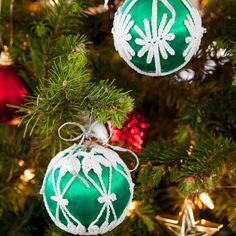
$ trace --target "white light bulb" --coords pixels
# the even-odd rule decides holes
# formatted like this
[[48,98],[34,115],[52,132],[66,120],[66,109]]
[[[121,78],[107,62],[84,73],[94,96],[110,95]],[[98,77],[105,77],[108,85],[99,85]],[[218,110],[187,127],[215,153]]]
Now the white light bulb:
[[35,169],[27,169],[23,172],[25,173],[20,176],[21,180],[25,182],[29,182],[31,180],[35,177],[34,170]]
[[199,197],[203,204],[205,205],[210,209],[214,209],[214,204],[208,193],[204,192],[202,193],[201,193]]

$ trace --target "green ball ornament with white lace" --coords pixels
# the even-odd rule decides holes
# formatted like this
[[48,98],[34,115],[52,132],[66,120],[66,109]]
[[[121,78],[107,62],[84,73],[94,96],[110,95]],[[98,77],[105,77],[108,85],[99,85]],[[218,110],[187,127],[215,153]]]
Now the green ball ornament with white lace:
[[115,48],[123,59],[127,62],[129,66],[139,73],[150,76],[162,76],[170,74],[179,70],[184,67],[198,50],[204,30],[202,26],[201,17],[197,9],[196,10],[188,0],[126,0],[124,4],[118,10],[115,15],[113,27],[112,31],[114,39]]
[[51,161],[48,167],[41,190],[46,208],[51,218],[57,226],[66,231],[73,234],[84,235],[95,235],[105,233],[113,229],[124,220],[133,196],[134,185],[131,178],[130,171],[116,152],[108,148],[93,143],[91,148],[86,148],[82,145],[78,144],[74,144],[73,146],[57,154]]

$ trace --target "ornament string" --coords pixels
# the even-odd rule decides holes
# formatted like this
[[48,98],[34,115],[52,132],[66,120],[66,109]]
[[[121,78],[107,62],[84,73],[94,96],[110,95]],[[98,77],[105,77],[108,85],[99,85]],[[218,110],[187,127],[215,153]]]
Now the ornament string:
[[[79,145],[82,145],[85,141],[86,140],[92,141],[92,138],[94,138],[98,139],[99,142],[105,146],[110,148],[116,151],[124,152],[128,152],[129,153],[135,158],[136,162],[136,164],[134,168],[129,171],[131,172],[136,171],[139,165],[139,159],[137,155],[132,151],[128,149],[117,146],[115,146],[108,144],[108,142],[112,134],[112,131],[111,126],[108,122],[108,128],[110,132],[109,133],[109,137],[104,138],[98,137],[98,135],[94,132],[93,128],[100,123],[96,121],[87,127],[75,122],[67,122],[62,125],[58,130],[58,134],[61,139],[65,141],[71,141],[71,142],[80,140]],[[78,136],[73,138],[66,138],[62,137],[61,132],[62,129],[68,125],[73,125],[81,129],[82,133]]]
[[9,46],[10,48],[13,44],[13,16],[14,4],[14,0],[11,0],[10,5],[10,37]]
[[115,146],[108,144],[105,145],[116,151],[124,152],[128,152],[133,155],[136,161],[136,164],[134,168],[129,171],[132,172],[138,169],[139,165],[139,160],[137,155],[132,151],[126,148],[118,147],[120,146]]

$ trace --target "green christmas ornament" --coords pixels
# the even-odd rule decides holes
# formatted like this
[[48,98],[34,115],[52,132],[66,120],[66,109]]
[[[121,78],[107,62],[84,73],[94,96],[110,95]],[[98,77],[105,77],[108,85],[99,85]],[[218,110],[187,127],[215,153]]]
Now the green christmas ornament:
[[134,185],[131,178],[130,171],[125,164],[120,158],[118,154],[112,150],[96,144],[92,144],[92,147],[88,149],[79,144],[74,144],[73,146],[57,154],[51,161],[48,167],[41,190],[46,208],[51,218],[57,226],[66,231],[73,234],[84,235],[95,235],[105,233],[113,229],[124,220],[133,196]]
[[197,9],[194,8],[188,0],[126,0],[124,4],[120,7],[115,15],[113,27],[112,31],[114,39],[115,48],[119,53],[122,58],[126,61],[129,66],[139,73],[150,76],[160,76],[167,75],[179,70],[187,64],[198,49],[205,29],[202,26],[201,17]]

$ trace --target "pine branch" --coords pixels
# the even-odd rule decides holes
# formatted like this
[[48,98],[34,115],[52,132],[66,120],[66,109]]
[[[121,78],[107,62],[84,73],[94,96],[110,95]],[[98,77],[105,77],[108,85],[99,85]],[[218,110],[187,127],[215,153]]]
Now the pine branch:
[[[169,179],[180,184],[180,189],[185,195],[200,189],[204,189],[208,190],[214,188],[220,180],[224,174],[224,168],[226,165],[228,169],[234,169],[234,163],[236,151],[236,147],[232,140],[225,138],[221,136],[217,138],[215,135],[201,135],[201,140],[197,141],[192,150],[189,152],[187,146],[173,144],[173,149],[162,149],[163,144],[153,144],[149,147],[146,148],[142,154],[147,161],[151,157],[156,160],[152,164],[161,168],[164,164],[165,170],[163,174],[170,172]],[[141,174],[140,178],[144,178],[142,182],[148,181],[149,176]]]
[[[85,112],[92,111],[95,119],[104,122],[111,120],[114,125],[120,127],[126,115],[133,108],[133,99],[128,96],[128,93],[116,88],[113,83],[106,80],[101,80],[97,83],[90,82],[91,78],[88,69],[86,41],[85,37],[80,35],[74,31],[74,27],[79,25],[82,10],[81,5],[74,1],[70,4],[63,0],[53,8],[46,8],[41,12],[38,13],[40,17],[36,17],[34,22],[31,26],[32,33],[31,40],[29,47],[31,58],[26,65],[33,68],[34,75],[39,84],[33,96],[28,98],[28,103],[18,109],[25,114],[22,118],[22,122],[25,126],[25,130],[31,135],[37,130],[37,138],[42,140],[35,148],[47,148],[51,143],[53,148],[61,146],[61,143],[56,141],[58,128],[66,121],[72,121],[81,122],[80,114]],[[69,24],[72,19],[74,20],[74,24]],[[72,131],[71,135],[79,135]]]

